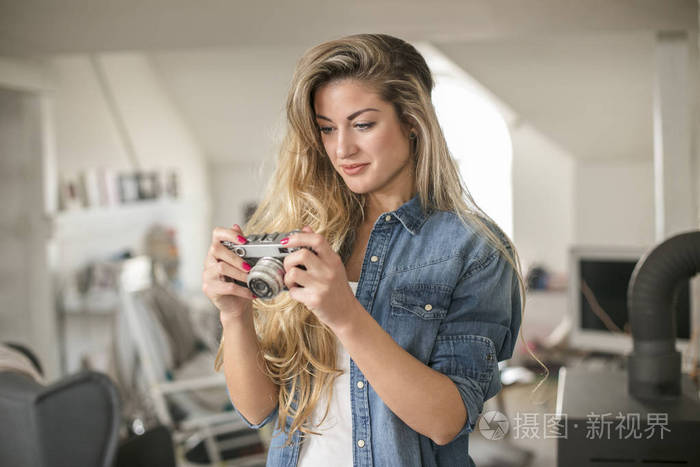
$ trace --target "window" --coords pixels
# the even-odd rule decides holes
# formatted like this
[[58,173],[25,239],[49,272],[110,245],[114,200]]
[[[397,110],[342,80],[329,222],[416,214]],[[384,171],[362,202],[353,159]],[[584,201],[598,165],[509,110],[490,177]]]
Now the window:
[[[434,73],[436,84],[432,96],[434,105],[450,151],[458,163],[463,180],[477,204],[512,238],[513,234],[512,165],[513,150],[509,131],[506,121],[488,95],[471,82],[453,74]],[[429,59],[428,64],[433,68]]]

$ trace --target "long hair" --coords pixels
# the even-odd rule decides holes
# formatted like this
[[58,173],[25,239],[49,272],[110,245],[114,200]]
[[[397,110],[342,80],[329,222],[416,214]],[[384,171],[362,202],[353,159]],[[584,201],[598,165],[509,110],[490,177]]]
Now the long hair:
[[[340,79],[354,79],[369,85],[385,102],[392,103],[400,121],[415,129],[416,135],[411,144],[415,167],[415,185],[423,207],[427,209],[455,212],[463,222],[476,226],[507,259],[517,274],[524,308],[525,292],[518,255],[511,241],[475,203],[461,179],[458,168],[449,152],[431,100],[434,81],[425,60],[414,47],[401,39],[381,34],[359,34],[323,43],[308,50],[297,63],[286,103],[287,129],[278,158],[276,169],[262,201],[245,228],[245,232],[284,232],[307,225],[327,239],[332,248],[346,260],[352,247],[355,229],[364,218],[366,196],[353,193],[333,167],[325,151],[316,122],[313,104],[315,92],[324,84]],[[279,425],[284,428],[287,417],[292,419],[288,437],[296,430],[313,434],[311,414],[325,391],[330,402],[333,381],[341,372],[336,365],[336,347],[334,334],[310,311],[284,293],[269,301],[254,300],[254,321],[264,358],[266,374],[279,386]],[[223,337],[214,366],[218,372],[223,362]],[[497,227],[497,235],[487,224]]]

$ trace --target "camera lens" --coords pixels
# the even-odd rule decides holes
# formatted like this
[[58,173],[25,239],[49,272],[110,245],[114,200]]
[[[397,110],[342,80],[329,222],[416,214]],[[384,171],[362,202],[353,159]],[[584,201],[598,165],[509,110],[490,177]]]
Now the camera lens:
[[259,279],[251,280],[250,288],[254,292],[256,296],[261,297],[268,298],[272,293],[269,287],[265,281]]
[[284,274],[284,267],[282,262],[278,259],[271,257],[262,257],[256,264],[249,273],[247,283],[252,292],[261,299],[268,299],[273,297],[280,293],[284,288],[284,284],[283,280]]

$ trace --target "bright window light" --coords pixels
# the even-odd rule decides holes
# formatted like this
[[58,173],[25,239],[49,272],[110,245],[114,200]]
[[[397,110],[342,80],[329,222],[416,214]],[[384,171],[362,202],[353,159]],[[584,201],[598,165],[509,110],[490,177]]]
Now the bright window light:
[[512,143],[506,121],[486,95],[467,82],[458,78],[435,73],[436,83],[432,96],[433,102],[451,154],[458,163],[462,177],[476,203],[512,238],[513,234],[512,167]]

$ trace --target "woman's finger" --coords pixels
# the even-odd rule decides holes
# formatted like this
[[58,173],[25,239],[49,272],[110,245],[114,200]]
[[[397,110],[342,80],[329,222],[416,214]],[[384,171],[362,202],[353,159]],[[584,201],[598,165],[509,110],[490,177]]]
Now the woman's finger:
[[211,297],[217,295],[221,296],[228,295],[233,295],[253,300],[255,298],[249,289],[233,282],[215,281],[208,281],[203,284],[203,290],[205,294]]
[[242,258],[232,251],[227,247],[220,243],[212,243],[212,254],[214,258],[218,261],[223,261],[228,263],[246,272],[251,270],[251,265]]
[[302,265],[307,270],[316,274],[323,274],[326,269],[320,258],[313,252],[305,248],[303,248],[292,253],[285,257],[283,263],[286,271],[288,272]]
[[240,227],[235,223],[232,229],[228,229],[220,227],[215,228],[212,232],[212,242],[205,261],[205,267],[208,267],[214,264],[219,260],[226,260],[234,265],[238,263],[230,261],[232,258],[231,254],[227,253],[226,250],[231,251],[224,246],[225,250],[220,249],[223,240],[235,244],[244,244],[248,242],[242,234]]
[[231,229],[220,227],[216,227],[212,232],[212,243],[219,243],[222,241],[228,241],[235,244],[243,244],[247,243],[247,240],[240,230],[240,226],[238,229]]
[[334,253],[327,241],[322,235],[310,232],[298,232],[290,235],[286,240],[285,245],[289,248],[309,247],[320,257],[324,260]]
[[238,280],[244,283],[247,281],[247,272],[231,265],[224,261],[219,261],[215,264],[207,268],[207,278],[211,280],[219,280],[224,281],[226,277]]
[[309,272],[297,267],[294,267],[286,272],[284,276],[284,282],[287,288],[291,289],[295,287],[306,287],[311,284],[312,279]]
[[308,288],[298,287],[289,288],[289,294],[292,299],[305,305],[312,311],[318,309],[319,305],[318,295]]

